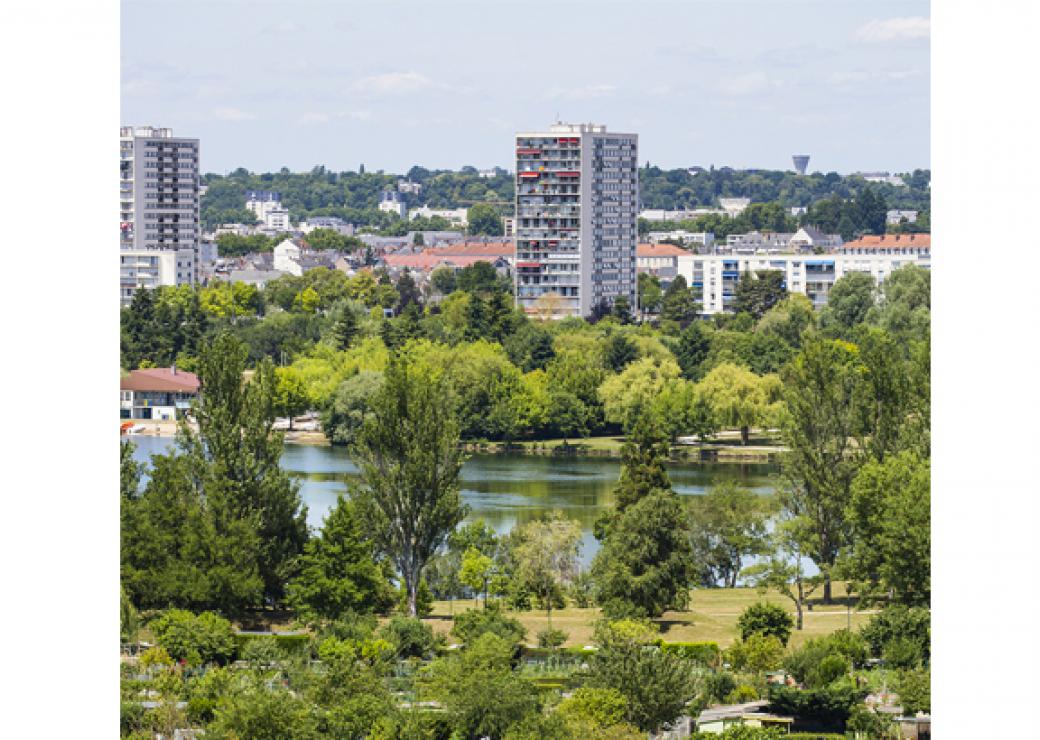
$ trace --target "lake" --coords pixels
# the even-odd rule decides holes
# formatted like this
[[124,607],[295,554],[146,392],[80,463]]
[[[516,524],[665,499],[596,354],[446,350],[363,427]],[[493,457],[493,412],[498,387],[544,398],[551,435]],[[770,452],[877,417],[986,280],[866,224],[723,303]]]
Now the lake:
[[[593,522],[613,504],[613,492],[620,470],[620,460],[608,458],[566,458],[511,454],[474,454],[465,463],[461,476],[461,497],[471,508],[468,520],[481,518],[501,534],[514,526],[556,509],[581,523],[583,534],[582,561],[589,563],[600,545],[592,535]],[[301,496],[308,508],[308,524],[317,530],[340,493],[346,493],[348,483],[358,472],[344,448],[293,444],[286,444],[281,465],[300,482]],[[668,471],[675,491],[682,496],[701,495],[716,481],[731,480],[759,494],[773,493],[778,466],[773,464],[685,462],[669,464]],[[167,451],[173,443],[173,438],[134,436],[135,459],[147,463],[151,455]]]

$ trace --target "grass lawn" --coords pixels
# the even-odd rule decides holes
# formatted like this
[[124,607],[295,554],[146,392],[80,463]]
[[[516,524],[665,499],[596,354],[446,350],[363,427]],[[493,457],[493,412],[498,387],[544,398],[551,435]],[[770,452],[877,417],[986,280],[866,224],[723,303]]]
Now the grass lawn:
[[[712,440],[702,445],[678,445],[673,447],[673,452],[695,457],[703,450],[716,452],[722,454],[757,456],[779,451],[780,440],[774,435],[767,433],[753,433],[750,437],[749,446],[745,447],[740,444],[739,432],[721,432]],[[599,436],[601,437],[576,438],[568,439],[566,449],[562,439],[514,442],[513,446],[528,452],[536,452],[541,454],[562,452],[566,450],[575,455],[591,454],[620,456],[621,450],[626,438],[622,436]],[[500,443],[488,442],[484,445],[491,451],[497,451],[501,449]]]
[[[692,591],[690,611],[665,613],[656,623],[660,626],[663,639],[670,642],[713,641],[726,648],[736,640],[736,622],[742,610],[756,601],[763,600],[780,605],[794,615],[793,603],[779,592],[771,591],[761,595],[752,588],[702,589]],[[797,646],[809,638],[826,634],[847,626],[847,617],[843,599],[845,595],[843,584],[834,583],[834,597],[839,603],[827,607],[813,601],[813,610],[805,612],[803,631],[793,630],[790,645]],[[552,619],[553,627],[568,633],[567,646],[579,646],[591,643],[594,622],[601,616],[598,608],[553,610]],[[534,645],[538,632],[546,627],[545,611],[506,612],[527,627],[527,643]],[[435,601],[432,615],[424,620],[438,632],[447,634],[452,625],[449,601]],[[871,614],[856,612],[854,607],[850,616],[853,630],[867,622]],[[476,607],[472,600],[460,600],[453,603],[454,614]]]

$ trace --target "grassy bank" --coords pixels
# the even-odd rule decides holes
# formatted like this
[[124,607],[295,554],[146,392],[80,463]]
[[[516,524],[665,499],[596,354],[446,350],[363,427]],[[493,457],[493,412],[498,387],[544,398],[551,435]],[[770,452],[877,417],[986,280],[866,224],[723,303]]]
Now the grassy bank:
[[[742,446],[739,441],[739,432],[722,432],[712,441],[702,443],[673,445],[670,457],[677,460],[710,460],[742,462],[773,462],[784,449],[777,437],[767,434],[751,435],[749,446]],[[473,452],[526,454],[552,456],[595,457],[620,457],[625,438],[620,436],[603,436],[569,440],[557,439],[513,442],[508,444],[497,442],[467,443],[466,449]]]

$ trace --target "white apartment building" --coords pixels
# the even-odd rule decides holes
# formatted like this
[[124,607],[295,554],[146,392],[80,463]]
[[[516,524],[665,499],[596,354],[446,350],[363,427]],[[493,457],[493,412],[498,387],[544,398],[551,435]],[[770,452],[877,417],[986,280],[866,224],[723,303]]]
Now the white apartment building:
[[750,205],[750,198],[742,197],[734,197],[732,198],[719,198],[719,202],[722,209],[725,213],[731,217],[735,217],[739,215]]
[[303,275],[303,269],[300,263],[300,259],[302,251],[292,240],[286,239],[273,248],[273,260],[272,265],[274,270],[286,272],[298,277]]
[[380,211],[388,212],[397,214],[400,218],[404,218],[406,213],[406,204],[398,191],[383,191],[381,197],[378,207]]
[[[171,128],[122,126],[120,130],[120,248],[130,250],[152,249],[177,251],[187,249],[197,254],[200,238],[199,201],[199,139],[174,137]],[[191,280],[197,280],[193,259]]]
[[915,223],[918,216],[918,210],[901,210],[895,209],[887,211],[886,216],[886,224],[899,224],[904,219],[906,219],[907,223]]
[[511,238],[515,237],[516,231],[516,221],[515,217],[509,216],[504,216],[502,220],[503,222],[503,236],[507,238]]
[[693,232],[682,230],[673,230],[671,231],[650,231],[647,236],[649,242],[655,244],[662,242],[666,240],[673,241],[678,241],[687,246],[696,247],[712,247],[715,241],[713,232]]
[[428,219],[434,217],[439,217],[448,220],[452,225],[465,226],[468,224],[468,208],[448,209],[432,209],[427,206],[421,206],[421,207],[413,209],[408,212],[408,219],[413,220],[421,217]]
[[120,300],[122,305],[127,305],[132,301],[134,293],[139,289],[152,289],[162,286],[192,285],[195,281],[197,273],[195,257],[196,252],[189,248],[179,249],[120,249]]
[[894,270],[909,264],[930,268],[930,257],[911,254],[883,254],[876,250],[864,249],[855,254],[808,255],[804,254],[736,255],[682,255],[677,257],[677,271],[694,291],[705,315],[730,311],[737,283],[743,273],[774,270],[784,273],[786,289],[791,293],[806,295],[817,309],[826,305],[830,289],[836,280],[851,272],[869,273],[879,285]]
[[597,305],[612,304],[617,296],[626,296],[632,309],[636,310],[636,259],[638,198],[638,135],[606,131],[606,126],[593,124],[566,124],[558,122],[547,131],[516,134],[516,299],[518,307],[531,314],[550,307],[552,317],[589,316]]
[[419,195],[421,193],[422,187],[421,183],[414,183],[409,180],[407,181],[399,181],[397,185],[398,191],[400,193]]
[[704,215],[729,215],[724,209],[706,208],[695,208],[693,209],[667,210],[663,209],[644,209],[639,212],[638,217],[645,220],[655,222],[662,222],[692,220]]

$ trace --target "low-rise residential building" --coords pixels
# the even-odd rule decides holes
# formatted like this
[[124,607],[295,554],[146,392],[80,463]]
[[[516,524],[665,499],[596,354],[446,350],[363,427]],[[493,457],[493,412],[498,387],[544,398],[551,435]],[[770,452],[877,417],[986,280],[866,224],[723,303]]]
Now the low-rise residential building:
[[650,231],[647,236],[648,241],[653,244],[660,243],[666,241],[677,241],[681,243],[685,246],[694,247],[709,248],[713,246],[715,241],[713,232],[694,232],[683,230],[672,230],[670,231]]
[[120,249],[120,301],[125,306],[132,301],[134,293],[140,289],[152,289],[162,286],[194,285],[196,272],[195,261],[195,251],[190,248],[176,249]]
[[355,232],[354,225],[340,218],[336,217],[312,216],[299,224],[299,230],[305,235],[316,229],[328,229],[334,231],[343,236],[353,236]]
[[751,202],[750,198],[742,197],[732,197],[730,198],[719,198],[720,205],[724,212],[731,217],[735,217],[739,215],[749,206]]
[[380,211],[397,214],[399,217],[404,218],[406,211],[406,205],[400,193],[396,191],[383,191],[381,195],[381,199],[378,207]]
[[875,183],[883,183],[899,187],[905,186],[905,182],[900,175],[893,175],[886,171],[884,172],[857,172],[852,175],[861,177],[868,182]]
[[696,722],[698,732],[722,735],[728,728],[740,726],[763,728],[778,728],[783,733],[789,732],[794,719],[789,717],[770,714],[765,711],[768,701],[756,701],[743,704],[711,707],[702,711]]
[[198,394],[200,386],[199,378],[195,374],[172,367],[166,368],[154,368],[134,370],[120,380],[120,417],[126,419],[173,420],[182,417]]
[[839,234],[825,234],[812,226],[801,227],[791,238],[789,244],[793,251],[831,251],[840,247],[844,242]]
[[645,272],[662,277],[672,278],[676,276],[679,256],[692,254],[688,250],[669,244],[642,243],[637,245],[637,272]]
[[779,252],[788,250],[791,239],[794,235],[790,233],[777,233],[752,231],[744,234],[732,234],[726,237],[726,251],[739,254],[753,254],[760,251],[774,251]]
[[908,223],[916,223],[918,215],[918,210],[903,210],[893,209],[886,212],[886,224],[899,224],[904,220]]
[[290,239],[286,239],[273,249],[273,269],[299,276],[303,275],[303,271],[300,261],[302,249]]
[[841,245],[836,252],[845,255],[891,256],[896,257],[912,257],[925,259],[930,258],[930,234],[926,233],[918,234],[904,234],[877,236],[868,235]]
[[897,268],[912,264],[930,268],[930,258],[922,255],[902,254],[886,254],[864,250],[860,252],[845,254],[811,255],[804,254],[704,255],[686,254],[677,257],[677,274],[683,275],[687,283],[695,292],[705,315],[731,311],[737,283],[743,273],[775,270],[784,273],[787,292],[806,295],[817,309],[826,305],[831,287],[837,279],[851,272],[861,272],[871,275],[879,285]]
[[397,185],[398,191],[400,193],[418,195],[421,193],[422,187],[421,183],[414,183],[409,180],[399,181]]

